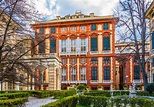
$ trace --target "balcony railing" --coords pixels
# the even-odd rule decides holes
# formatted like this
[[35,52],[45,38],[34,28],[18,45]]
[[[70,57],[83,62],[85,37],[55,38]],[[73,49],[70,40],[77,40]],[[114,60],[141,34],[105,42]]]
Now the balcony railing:
[[63,81],[60,83],[65,84],[81,84],[79,83],[87,84],[87,80],[81,80],[77,81]]
[[102,53],[105,54],[110,54],[112,52],[109,50],[103,50]]
[[142,83],[142,80],[140,79],[134,79],[133,82],[136,83]]
[[57,56],[57,53],[40,53],[36,55],[33,55],[34,58],[49,58],[53,56]]
[[90,80],[90,83],[98,83],[98,80]]
[[111,83],[111,80],[103,80],[103,83]]
[[90,54],[98,54],[98,51],[90,51]]

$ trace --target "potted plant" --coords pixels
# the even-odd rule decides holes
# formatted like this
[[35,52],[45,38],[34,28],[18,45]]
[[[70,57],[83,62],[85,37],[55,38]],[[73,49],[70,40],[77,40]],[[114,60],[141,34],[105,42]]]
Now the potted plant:
[[88,85],[84,87],[86,88],[86,89],[89,93],[90,86]]
[[77,86],[77,92],[78,94],[82,94],[84,92],[85,86],[82,84],[81,84]]
[[98,90],[102,90],[102,86],[100,85],[96,88],[98,88]]
[[137,90],[140,90],[141,89],[141,85],[139,84],[136,85]]
[[125,90],[129,87],[126,85],[124,85],[123,88]]

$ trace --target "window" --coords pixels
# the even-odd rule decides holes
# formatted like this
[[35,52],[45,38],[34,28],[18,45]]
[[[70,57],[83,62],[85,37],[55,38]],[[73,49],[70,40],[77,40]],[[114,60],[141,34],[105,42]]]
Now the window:
[[50,53],[56,53],[56,40],[50,40]]
[[71,40],[71,52],[76,52],[76,40]]
[[91,24],[91,30],[96,30],[96,24]]
[[91,38],[91,51],[97,51],[98,50],[97,47],[98,49],[97,44],[97,38]]
[[74,59],[71,59],[71,63],[74,64],[76,63],[76,59],[72,58]]
[[86,63],[86,58],[81,58],[81,62],[82,64]]
[[66,59],[62,59],[62,64],[66,64]]
[[56,27],[51,27],[51,34],[55,34],[56,32]]
[[140,79],[140,70],[139,66],[134,66],[134,79]]
[[86,26],[82,26],[81,25],[80,30],[86,30]]
[[44,34],[44,28],[40,28],[40,34]]
[[71,77],[72,81],[75,81],[76,79],[76,69],[77,68],[73,67],[71,69]]
[[71,27],[70,30],[74,31],[75,29],[76,31],[76,27]]
[[66,52],[66,40],[61,40],[61,50],[62,52]]
[[98,58],[91,58],[91,62],[92,64],[96,64],[98,60],[96,59]]
[[66,31],[66,27],[62,27],[64,28],[61,28],[61,31]]
[[104,30],[108,30],[108,23],[104,23]]
[[103,50],[110,50],[110,37],[104,37],[103,40]]
[[110,80],[110,66],[104,66],[104,80]]
[[81,67],[80,76],[80,80],[86,80],[86,68],[84,66],[82,69]]
[[91,69],[91,80],[98,80],[97,77],[98,77],[97,68],[98,67],[93,66]]
[[152,49],[154,49],[154,30],[152,33]]
[[105,64],[109,64],[110,62],[110,57],[104,57],[104,62]]
[[86,39],[81,39],[81,52],[85,52],[86,50]]
[[39,48],[38,53],[45,53],[45,42],[44,41],[39,43]]
[[66,81],[66,68],[62,68],[62,81]]

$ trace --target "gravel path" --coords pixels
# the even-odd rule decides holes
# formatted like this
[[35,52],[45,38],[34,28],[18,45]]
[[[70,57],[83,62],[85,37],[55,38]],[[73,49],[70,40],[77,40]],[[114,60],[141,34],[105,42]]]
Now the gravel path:
[[28,102],[25,103],[25,107],[41,107],[41,106],[49,103],[52,102],[56,101],[57,100],[50,97],[50,98],[39,99],[34,97],[29,97]]

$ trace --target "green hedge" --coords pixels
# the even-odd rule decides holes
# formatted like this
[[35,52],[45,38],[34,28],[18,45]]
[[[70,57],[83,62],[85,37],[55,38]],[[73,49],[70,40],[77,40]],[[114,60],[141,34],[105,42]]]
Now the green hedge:
[[19,92],[15,93],[10,93],[0,94],[0,97],[7,97],[9,99],[13,99],[17,98],[28,97],[29,95],[29,93],[27,92]]
[[70,96],[63,98],[51,103],[47,104],[41,107],[76,107],[78,98],[77,95],[73,95],[75,96]]
[[31,92],[32,95],[38,98],[42,98],[54,96],[56,98],[63,98],[69,96],[71,96],[77,93],[76,92],[75,90],[52,90],[54,91],[50,90],[52,91],[35,91]]
[[153,107],[154,105],[154,100],[147,99],[143,98],[113,98],[101,96],[92,96],[83,95],[79,96],[79,105],[88,106],[92,105],[94,107],[127,107],[125,106],[130,105],[129,107]]
[[12,99],[4,100],[0,100],[0,107],[17,107],[17,105],[20,106],[24,104],[28,99],[27,97],[25,98],[20,98]]
[[[91,91],[83,93],[86,95],[95,96],[102,96],[111,97],[111,92],[112,91],[104,91],[102,90],[103,91],[93,90]],[[123,90],[119,91],[118,89],[118,91],[114,90],[113,92],[112,90],[113,94],[113,96],[127,95],[129,95],[129,91],[127,90]],[[154,93],[150,94],[148,93],[150,92],[141,91],[137,91],[137,95],[142,96],[154,96]]]

